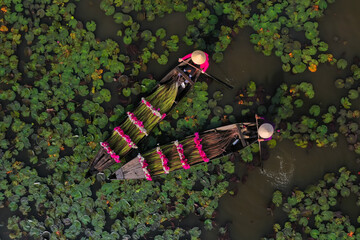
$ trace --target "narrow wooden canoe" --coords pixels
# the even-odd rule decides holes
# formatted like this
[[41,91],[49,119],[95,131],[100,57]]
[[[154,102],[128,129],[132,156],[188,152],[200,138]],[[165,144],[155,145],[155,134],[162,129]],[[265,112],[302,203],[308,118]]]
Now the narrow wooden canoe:
[[[257,128],[256,123],[238,123],[220,127],[186,137],[184,140],[171,142],[170,144],[160,146],[156,149],[151,150],[141,155],[139,155],[118,169],[110,178],[115,180],[132,179],[142,179],[146,178],[150,180],[154,177],[161,174],[166,174],[166,166],[165,168],[163,162],[159,149],[166,158],[168,172],[179,170],[185,168],[183,163],[181,161],[181,154],[179,154],[178,147],[181,143],[183,155],[186,159],[189,166],[203,163],[207,160],[210,160],[242,149],[258,141]],[[202,155],[199,149],[199,139],[201,139],[201,148],[203,152]],[[145,170],[144,167],[144,160],[145,162]]]
[[180,63],[165,76],[154,89],[150,95],[142,100],[135,110],[129,114],[134,114],[136,120],[143,124],[143,131],[134,123],[134,119],[129,117],[121,124],[117,127],[122,131],[114,131],[110,138],[105,142],[101,143],[102,146],[91,163],[89,174],[94,174],[103,170],[122,160],[142,139],[163,119],[167,112],[171,111],[176,105],[190,90],[201,74],[201,71],[193,71],[193,76],[189,77],[188,73],[183,70],[191,68],[187,60]]

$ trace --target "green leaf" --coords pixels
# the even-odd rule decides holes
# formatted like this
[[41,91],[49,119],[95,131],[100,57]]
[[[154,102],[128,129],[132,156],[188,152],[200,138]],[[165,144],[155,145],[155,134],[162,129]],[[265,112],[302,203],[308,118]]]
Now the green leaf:
[[353,100],[358,98],[359,96],[359,92],[357,90],[351,89],[350,88],[348,95],[349,99],[352,99]]
[[156,32],[155,34],[158,38],[163,39],[166,35],[166,30],[163,28],[159,28]]
[[309,113],[314,116],[316,117],[317,116],[320,114],[320,107],[317,105],[312,105],[310,109],[309,108]]
[[274,206],[279,207],[282,203],[282,193],[278,190],[277,190],[273,193],[272,202],[276,205]]
[[229,105],[225,105],[224,110],[225,113],[227,114],[231,114],[233,111],[233,107]]
[[302,107],[303,105],[303,100],[301,99],[297,99],[294,101],[294,105],[298,108]]
[[292,69],[293,73],[295,73],[295,74],[304,72],[306,69],[306,65],[303,63],[302,63],[295,65]]
[[91,22],[86,22],[86,27],[88,31],[94,32],[96,29],[96,23],[93,21],[89,21]]
[[340,69],[345,69],[347,66],[347,61],[344,59],[338,59],[337,64],[337,68]]
[[124,88],[122,91],[122,92],[125,97],[129,97],[131,94],[131,89],[129,88]]

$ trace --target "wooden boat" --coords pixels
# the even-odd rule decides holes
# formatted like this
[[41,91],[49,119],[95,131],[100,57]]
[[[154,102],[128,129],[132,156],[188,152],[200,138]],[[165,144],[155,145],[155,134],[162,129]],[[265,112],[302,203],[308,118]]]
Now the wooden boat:
[[111,179],[146,179],[150,180],[154,177],[161,174],[166,174],[170,172],[182,169],[186,169],[194,165],[203,163],[229,153],[243,149],[259,140],[257,131],[258,127],[257,123],[238,123],[220,127],[200,133],[196,133],[188,137],[181,141],[175,141],[171,143],[157,148],[139,155],[124,165],[110,176]]
[[[189,60],[180,63],[165,76],[154,89],[150,95],[142,100],[135,110],[131,113],[128,112],[128,117],[122,124],[115,128],[109,139],[100,143],[101,147],[91,164],[89,174],[93,174],[103,170],[120,161],[134,148],[137,148],[137,145],[166,115],[186,94],[193,86],[201,74],[201,72],[194,69],[188,64]],[[190,78],[189,74],[186,70],[194,74]]]

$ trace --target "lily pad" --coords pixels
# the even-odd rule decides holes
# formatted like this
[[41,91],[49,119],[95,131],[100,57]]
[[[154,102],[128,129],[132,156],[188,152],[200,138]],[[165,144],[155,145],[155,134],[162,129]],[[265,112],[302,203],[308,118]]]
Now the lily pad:
[[225,113],[227,114],[231,114],[233,111],[233,107],[230,105],[225,105],[224,110]]
[[105,82],[113,82],[114,76],[112,72],[106,72],[105,74],[104,72],[103,78]]
[[223,53],[221,52],[217,52],[213,54],[212,58],[216,63],[220,63],[223,59]]
[[218,101],[222,100],[223,96],[223,93],[219,91],[215,91],[217,92],[214,92],[213,97],[216,101]]
[[129,88],[124,88],[122,91],[122,92],[125,97],[129,97],[131,94],[131,89]]
[[353,85],[354,83],[354,79],[351,77],[347,77],[345,81],[345,87],[346,89],[350,89]]
[[224,112],[223,108],[219,106],[215,106],[217,107],[214,107],[213,112],[215,116],[222,116]]
[[314,105],[310,107],[312,108],[309,109],[309,113],[314,116],[316,117],[317,116],[320,114],[320,107],[318,105]]
[[123,87],[126,87],[128,84],[129,79],[128,76],[124,75],[122,75],[119,77],[119,81]]
[[357,135],[355,134],[349,134],[346,139],[349,144],[355,144],[357,141]]
[[344,59],[338,59],[337,64],[337,68],[340,69],[345,69],[347,66],[347,61]]
[[215,108],[213,107],[217,106],[217,101],[213,99],[210,99],[208,102],[209,109],[210,108]]
[[359,96],[359,92],[357,90],[351,89],[350,88],[348,95],[349,99],[352,99],[353,100],[358,98]]

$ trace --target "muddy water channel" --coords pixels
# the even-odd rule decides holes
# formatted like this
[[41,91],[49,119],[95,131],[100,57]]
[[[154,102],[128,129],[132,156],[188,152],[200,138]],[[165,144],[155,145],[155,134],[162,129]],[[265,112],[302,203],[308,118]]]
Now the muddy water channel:
[[[235,196],[225,195],[220,202],[216,219],[217,224],[223,226],[228,223],[231,239],[258,239],[271,231],[274,222],[284,222],[284,216],[279,212],[270,213],[267,209],[274,190],[290,191],[295,185],[302,188],[322,177],[325,172],[336,171],[343,165],[354,171],[358,171],[360,165],[356,164],[357,156],[348,150],[344,139],[340,137],[337,149],[323,148],[302,149],[297,147],[290,141],[283,141],[271,150],[271,156],[264,164],[264,169],[247,170],[243,164],[237,164],[237,173],[240,177],[247,176],[246,182],[241,182],[232,186],[232,190],[238,191]],[[217,77],[230,82],[234,86],[234,90],[229,90],[214,81],[209,87],[209,91],[219,90],[226,92],[223,104],[233,104],[237,89],[246,85],[249,80],[253,80],[259,85],[263,85],[269,94],[273,94],[281,82],[294,83],[305,81],[312,82],[316,95],[312,101],[325,109],[330,105],[339,105],[339,97],[345,93],[334,87],[335,78],[344,77],[345,71],[339,72],[334,66],[320,65],[316,73],[305,72],[296,76],[282,71],[280,59],[274,56],[266,57],[260,53],[256,53],[249,41],[250,29],[243,29],[234,39],[224,55],[224,61],[220,64],[210,63],[209,73]],[[320,37],[329,44],[329,49],[336,58],[344,58],[350,63],[356,55],[360,56],[360,47],[358,43],[360,38],[360,16],[357,11],[360,7],[360,1],[354,0],[343,0],[330,5],[326,11],[324,17],[319,20]],[[97,24],[96,36],[102,39],[111,38],[117,41],[116,32],[120,27],[112,21],[112,17],[106,17],[99,8],[99,1],[89,0],[84,0],[78,3],[77,17],[82,20],[95,20]],[[164,27],[171,34],[180,34],[185,31],[186,26],[178,23],[185,22],[184,14],[174,14],[171,19],[167,16],[148,25],[149,30]],[[156,63],[148,64],[148,71],[157,77],[161,77],[168,71],[168,67],[161,66]],[[176,64],[176,59],[192,50],[180,45],[179,55],[170,55],[169,64]],[[217,233],[203,230],[202,239],[217,239]],[[186,218],[185,223],[189,225],[197,223],[196,216]],[[350,201],[344,208],[350,216]]]

